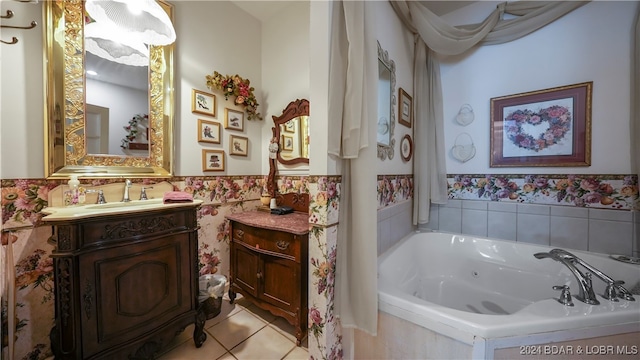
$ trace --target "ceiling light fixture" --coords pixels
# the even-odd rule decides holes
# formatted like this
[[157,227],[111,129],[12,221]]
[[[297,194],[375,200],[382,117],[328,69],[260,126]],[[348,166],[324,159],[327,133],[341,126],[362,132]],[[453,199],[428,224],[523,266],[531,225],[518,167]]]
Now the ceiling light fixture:
[[120,33],[114,32],[100,23],[96,22],[85,25],[85,50],[95,55],[107,60],[122,64],[136,66],[148,66],[149,62],[149,51],[145,44],[134,38],[128,38],[125,33]]
[[172,44],[176,38],[176,33],[170,18],[161,6],[154,0],[135,0],[136,9],[140,9],[140,13],[136,15],[128,8],[132,2],[131,0],[87,0],[85,4],[85,8],[88,14],[96,21],[112,28],[119,28],[127,34],[127,37],[134,37],[146,44],[162,46]]

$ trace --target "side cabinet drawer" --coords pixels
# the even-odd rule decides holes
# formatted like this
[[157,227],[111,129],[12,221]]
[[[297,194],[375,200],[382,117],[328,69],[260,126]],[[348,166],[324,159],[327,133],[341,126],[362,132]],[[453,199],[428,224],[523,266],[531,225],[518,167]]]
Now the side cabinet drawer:
[[233,227],[233,241],[242,243],[247,245],[248,247],[258,249],[278,255],[288,259],[300,262],[301,258],[301,249],[299,236],[293,234],[265,229],[251,227],[234,222]]

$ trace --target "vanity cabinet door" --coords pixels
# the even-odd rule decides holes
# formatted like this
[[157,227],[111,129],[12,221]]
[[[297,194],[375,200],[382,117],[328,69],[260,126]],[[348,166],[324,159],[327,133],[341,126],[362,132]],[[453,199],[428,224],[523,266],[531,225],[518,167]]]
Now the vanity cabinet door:
[[300,276],[298,267],[293,261],[267,255],[262,255],[262,276],[258,277],[261,279],[262,289],[260,296],[263,300],[272,304],[286,311],[295,313],[298,308],[300,303],[299,294],[299,290],[296,285],[300,282]]
[[191,265],[189,239],[188,234],[179,234],[158,238],[135,245],[115,246],[87,253],[79,257],[79,264],[82,271],[79,275],[83,337],[83,353],[85,357],[133,339],[168,323],[174,318],[191,310],[194,290],[192,286],[194,273]]
[[251,250],[240,244],[233,244],[234,250],[232,253],[232,265],[234,280],[233,284],[240,287],[243,290],[254,297],[258,297],[258,291],[260,273],[259,266],[259,254]]

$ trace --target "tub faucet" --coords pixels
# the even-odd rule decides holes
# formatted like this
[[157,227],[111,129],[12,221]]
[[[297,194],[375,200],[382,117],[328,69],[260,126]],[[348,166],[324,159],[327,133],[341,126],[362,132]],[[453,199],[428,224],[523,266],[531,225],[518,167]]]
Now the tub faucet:
[[580,265],[606,283],[607,286],[603,297],[612,301],[617,301],[618,296],[628,301],[636,301],[632,295],[623,285],[625,281],[616,281],[598,269],[568,251],[561,249],[552,249],[550,252],[565,258],[572,263]]
[[123,198],[122,202],[127,202],[131,201],[129,194],[129,189],[131,188],[132,184],[131,180],[130,179],[126,179],[125,181],[125,185]]
[[579,295],[575,298],[585,303],[593,305],[598,305],[599,303],[593,290],[590,273],[584,274],[568,259],[552,251],[545,253],[537,253],[533,255],[539,259],[548,258],[552,258],[552,259],[560,262],[568,268],[577,279],[579,288]]

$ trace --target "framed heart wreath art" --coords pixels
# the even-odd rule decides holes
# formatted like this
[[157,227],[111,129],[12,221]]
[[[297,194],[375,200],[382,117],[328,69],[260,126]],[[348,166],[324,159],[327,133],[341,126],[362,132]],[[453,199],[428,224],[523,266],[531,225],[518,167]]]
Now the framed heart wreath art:
[[590,166],[591,144],[591,106],[592,82],[577,84],[493,98],[491,100],[491,167],[571,166]]

